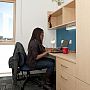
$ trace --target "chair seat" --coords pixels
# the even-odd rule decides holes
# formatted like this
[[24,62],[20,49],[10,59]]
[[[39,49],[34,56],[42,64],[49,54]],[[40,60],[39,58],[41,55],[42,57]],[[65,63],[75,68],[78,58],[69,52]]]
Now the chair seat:
[[30,67],[29,66],[25,64],[25,66],[24,64],[21,68],[20,66],[20,71],[31,71]]

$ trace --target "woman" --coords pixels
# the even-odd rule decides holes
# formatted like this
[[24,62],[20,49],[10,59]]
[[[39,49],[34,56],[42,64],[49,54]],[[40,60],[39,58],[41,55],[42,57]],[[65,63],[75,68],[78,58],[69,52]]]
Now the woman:
[[38,68],[36,69],[42,69],[47,68],[47,73],[46,78],[48,79],[46,79],[49,84],[50,82],[50,78],[51,80],[50,76],[51,78],[54,70],[54,60],[50,58],[45,57],[47,56],[49,52],[45,50],[45,47],[41,44],[43,43],[44,31],[40,28],[35,28],[33,32],[30,40],[28,46],[28,55],[27,62],[30,67],[30,68],[34,69]]

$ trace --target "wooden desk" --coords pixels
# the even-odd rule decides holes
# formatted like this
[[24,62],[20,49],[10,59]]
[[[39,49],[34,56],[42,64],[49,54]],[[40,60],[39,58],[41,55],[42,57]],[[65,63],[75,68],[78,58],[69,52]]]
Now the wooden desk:
[[76,86],[75,87],[76,83],[76,78],[75,80],[76,70],[75,68],[76,64],[76,54],[74,53],[65,54],[61,53],[50,53],[50,55],[56,57],[56,90],[73,90],[71,89],[75,90]]
[[76,63],[76,53],[70,53],[66,54],[60,53],[49,53],[50,55],[56,57],[69,61],[69,62]]

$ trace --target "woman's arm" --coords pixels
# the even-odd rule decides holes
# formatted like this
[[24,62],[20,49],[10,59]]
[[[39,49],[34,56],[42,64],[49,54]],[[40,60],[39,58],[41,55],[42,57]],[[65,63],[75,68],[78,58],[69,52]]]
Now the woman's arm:
[[48,51],[45,51],[44,53],[37,55],[36,60],[37,60],[47,55],[48,53]]

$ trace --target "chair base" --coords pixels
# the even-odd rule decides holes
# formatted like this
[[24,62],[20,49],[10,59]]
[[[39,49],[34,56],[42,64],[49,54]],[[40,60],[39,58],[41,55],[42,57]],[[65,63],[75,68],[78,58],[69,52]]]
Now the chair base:
[[[45,83],[43,79],[43,75],[40,74],[37,76],[37,75],[30,75],[30,77],[27,77],[22,85],[21,90],[24,90],[24,89],[27,83],[30,81],[32,81],[34,84],[38,85],[38,87],[42,87],[42,89]],[[40,77],[39,75],[41,75]],[[41,77],[42,76],[42,77]]]

